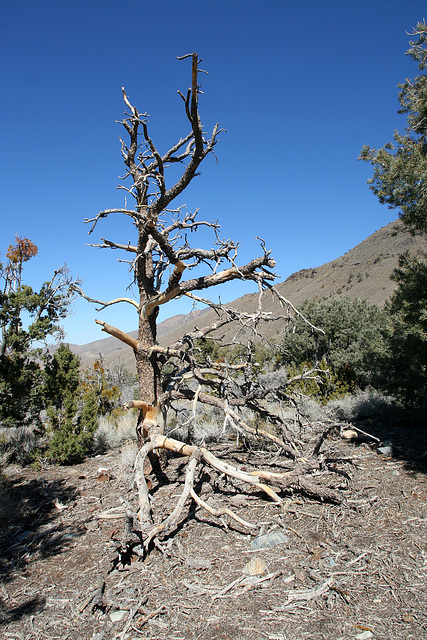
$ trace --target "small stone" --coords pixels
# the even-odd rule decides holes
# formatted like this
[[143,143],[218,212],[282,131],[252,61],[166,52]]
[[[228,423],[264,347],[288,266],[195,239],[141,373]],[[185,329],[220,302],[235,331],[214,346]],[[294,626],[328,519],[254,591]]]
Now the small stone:
[[245,565],[242,572],[249,576],[253,576],[260,575],[264,573],[266,569],[266,564],[263,559],[254,557]]
[[101,482],[109,481],[112,477],[108,469],[107,468],[99,467],[97,471],[97,480]]
[[250,546],[252,550],[257,550],[267,548],[271,548],[284,543],[288,542],[288,536],[284,532],[279,530],[280,531],[274,531],[264,535],[259,536],[251,541]]
[[374,637],[374,634],[370,631],[368,630],[356,635],[356,639],[359,640],[368,640]]
[[392,457],[393,453],[393,449],[392,446],[388,445],[384,446],[378,447],[377,451],[382,455],[388,457]]
[[109,613],[109,616],[112,622],[116,622],[122,620],[124,616],[128,613],[128,611],[122,610],[116,610]]
[[347,439],[345,440],[350,440],[354,439],[358,437],[358,432],[352,429],[344,429],[341,434],[342,438]]

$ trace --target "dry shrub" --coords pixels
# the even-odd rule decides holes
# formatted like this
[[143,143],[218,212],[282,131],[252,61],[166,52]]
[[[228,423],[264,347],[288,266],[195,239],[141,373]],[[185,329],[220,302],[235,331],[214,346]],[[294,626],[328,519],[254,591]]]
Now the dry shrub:
[[122,447],[121,456],[119,466],[119,474],[122,480],[126,482],[130,482],[133,477],[135,463],[138,451],[138,447],[135,441],[129,441],[124,443]]
[[0,428],[0,453],[3,464],[8,464],[15,463],[23,465],[28,464],[33,458],[32,454],[41,444],[41,438],[39,433],[31,426],[22,426],[20,427],[7,427]]
[[136,428],[137,416],[135,411],[129,411],[121,415],[117,416],[112,415],[100,416],[98,422],[98,427],[94,435],[94,449],[98,452],[104,452],[109,449],[116,449],[126,442],[132,441],[136,441]]
[[297,410],[302,417],[309,422],[320,422],[329,419],[347,421],[359,420],[385,411],[391,409],[396,406],[396,400],[390,396],[386,396],[372,389],[358,390],[354,394],[349,394],[339,399],[331,401],[324,406],[312,398],[305,396],[301,396],[296,402]]
[[311,397],[302,395],[295,399],[295,404],[297,412],[309,423],[320,422],[325,419],[327,413],[325,408],[322,404]]
[[332,401],[326,405],[325,409],[328,415],[336,419],[347,421],[358,420],[377,414],[382,413],[386,410],[392,408],[397,405],[395,401],[391,396],[386,396],[374,390],[368,390],[358,391],[354,394],[348,395],[341,399]]
[[196,444],[218,442],[226,437],[229,432],[229,428],[224,429],[224,415],[221,409],[207,405],[197,407],[195,416],[191,408],[182,409],[175,417],[171,411],[169,414],[165,432],[169,436],[187,443]]

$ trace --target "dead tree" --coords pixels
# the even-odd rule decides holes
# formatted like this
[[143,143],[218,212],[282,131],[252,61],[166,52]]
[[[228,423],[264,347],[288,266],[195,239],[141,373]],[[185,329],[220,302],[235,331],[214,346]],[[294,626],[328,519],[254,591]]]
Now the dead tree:
[[[121,149],[130,185],[120,185],[134,201],[134,208],[107,209],[85,222],[91,223],[90,234],[102,219],[114,214],[127,216],[137,231],[135,244],[122,244],[102,238],[102,242],[91,246],[121,250],[131,255],[129,259],[139,299],[121,297],[105,302],[84,296],[104,308],[122,302],[134,306],[139,325],[137,340],[102,320],[96,320],[103,330],[131,347],[136,359],[140,398],[126,405],[141,410],[137,428],[140,447],[135,476],[139,492],[138,524],[144,533],[144,548],[161,532],[171,528],[177,519],[187,496],[191,496],[201,506],[207,507],[194,491],[193,484],[198,464],[206,464],[231,477],[259,488],[277,503],[281,500],[277,492],[286,487],[302,488],[314,495],[320,492],[303,477],[311,465],[305,458],[294,467],[293,473],[244,472],[220,460],[205,449],[174,440],[163,436],[167,409],[177,401],[184,400],[192,406],[199,402],[220,408],[224,413],[224,420],[248,437],[266,438],[294,461],[303,455],[280,416],[272,413],[265,402],[267,395],[286,396],[286,383],[279,389],[268,389],[254,377],[253,363],[233,364],[200,359],[196,342],[219,332],[228,322],[237,322],[241,330],[250,328],[257,334],[258,323],[272,319],[261,309],[263,290],[273,289],[275,262],[260,239],[260,255],[243,265],[238,263],[238,242],[221,238],[219,223],[198,220],[198,215],[173,204],[198,173],[201,162],[213,152],[221,130],[217,123],[208,137],[204,132],[199,113],[199,57],[194,53],[179,59],[192,58],[192,85],[182,98],[190,131],[165,153],[160,152],[150,137],[146,113],[140,113],[123,90],[123,97],[127,110],[122,123],[128,140],[121,140]],[[187,477],[182,498],[168,521],[153,527],[149,498],[144,472],[144,460],[149,456],[153,466],[160,467],[158,453],[166,449],[190,456]],[[218,321],[214,326],[202,328],[184,337],[176,344],[164,349],[157,344],[156,322],[159,306],[184,295],[217,310]],[[202,297],[199,292],[236,279],[254,282],[259,290],[259,307],[254,312],[245,314]],[[250,427],[239,410],[244,407],[259,413],[270,423],[277,426],[279,435]],[[213,242],[209,249],[190,246],[187,234],[203,227],[211,229]],[[173,185],[167,182],[167,169],[173,165],[184,167],[180,177]],[[173,363],[173,371],[166,386],[162,389],[161,372],[166,363]],[[319,497],[335,500],[337,496],[332,491],[322,490]],[[289,311],[291,304],[281,298],[284,307]],[[319,372],[312,370],[306,374],[316,376]],[[195,271],[196,277],[185,277]]]

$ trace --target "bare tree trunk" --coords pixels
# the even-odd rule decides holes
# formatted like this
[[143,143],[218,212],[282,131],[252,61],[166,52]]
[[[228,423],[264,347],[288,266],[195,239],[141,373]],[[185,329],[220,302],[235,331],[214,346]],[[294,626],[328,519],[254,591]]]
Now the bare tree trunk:
[[[157,322],[158,309],[148,317],[140,311],[139,316],[138,341],[138,347],[135,353],[139,385],[139,396],[141,407],[136,430],[139,446],[143,445],[147,438],[154,434],[163,434],[164,424],[161,408],[158,401],[161,392],[160,381],[160,374],[156,355],[151,351],[157,342]],[[138,246],[138,252],[136,274],[140,295],[140,302],[142,309],[150,296],[155,295],[153,261],[151,252],[147,252],[147,235],[140,224],[140,236]],[[149,456],[152,467],[156,473],[160,473],[166,464],[166,451],[152,451]]]
[[[141,318],[139,323],[138,340],[138,349],[135,354],[136,358],[136,362],[139,384],[139,399],[144,402],[149,406],[156,406],[157,400],[159,393],[159,379],[156,363],[149,356],[149,351],[155,344],[155,338],[154,338],[151,324],[149,320]],[[142,435],[138,432],[138,436]]]
[[[151,317],[147,319],[140,318],[138,337],[138,349],[135,353],[139,383],[140,411],[136,428],[138,441],[138,446],[142,446],[149,436],[164,433],[164,421],[161,407],[158,401],[160,393],[160,376],[156,359],[149,356],[150,350],[156,344],[155,335],[155,319]],[[167,455],[165,450],[155,450],[149,453],[150,464],[156,474],[160,474],[167,464]],[[147,469],[147,473],[152,470]]]

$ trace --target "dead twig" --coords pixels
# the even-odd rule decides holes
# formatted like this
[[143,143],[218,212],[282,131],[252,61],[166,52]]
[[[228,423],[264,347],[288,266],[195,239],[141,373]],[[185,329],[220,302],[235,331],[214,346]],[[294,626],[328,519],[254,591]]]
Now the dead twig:
[[359,433],[377,442],[381,442],[382,441],[378,438],[361,429],[353,424],[350,427]]
[[[305,602],[313,600],[327,593],[331,588],[334,581],[334,577],[331,577],[317,588],[309,590],[299,590],[291,591],[283,595],[288,598],[284,605],[274,608],[274,611],[287,611],[298,606],[298,602]],[[273,610],[267,611],[261,610],[260,613],[269,613]]]
[[[282,575],[283,571],[279,569],[279,571],[274,572],[262,577],[258,578],[252,578],[249,584],[248,584],[239,592],[233,595],[234,597],[238,597],[246,593],[253,588],[257,587],[262,583],[267,581],[272,580]],[[285,582],[290,582],[294,580],[296,576],[292,575]]]
[[218,598],[221,598],[232,589],[239,584],[240,584],[245,581],[247,577],[243,575],[244,576],[240,576],[225,587],[221,590],[212,596],[212,600],[214,600]]
[[100,575],[97,582],[97,587],[95,593],[87,598],[77,607],[77,612],[81,613],[92,603],[91,611],[93,612],[97,608],[101,609],[103,606],[102,600],[105,589],[105,580],[104,576]]
[[[166,610],[166,605],[162,605],[142,618],[137,623],[140,628],[145,625],[148,621],[154,618]],[[137,628],[133,627],[131,628],[138,632],[140,630]]]
[[[122,640],[124,640],[126,634],[129,629],[132,625],[132,621],[141,608],[148,600],[148,596],[144,595],[140,600],[136,606],[131,609],[129,614],[129,618],[122,631],[119,637]],[[151,617],[155,617],[165,607],[163,606],[156,610],[145,616],[139,624],[142,627]]]

